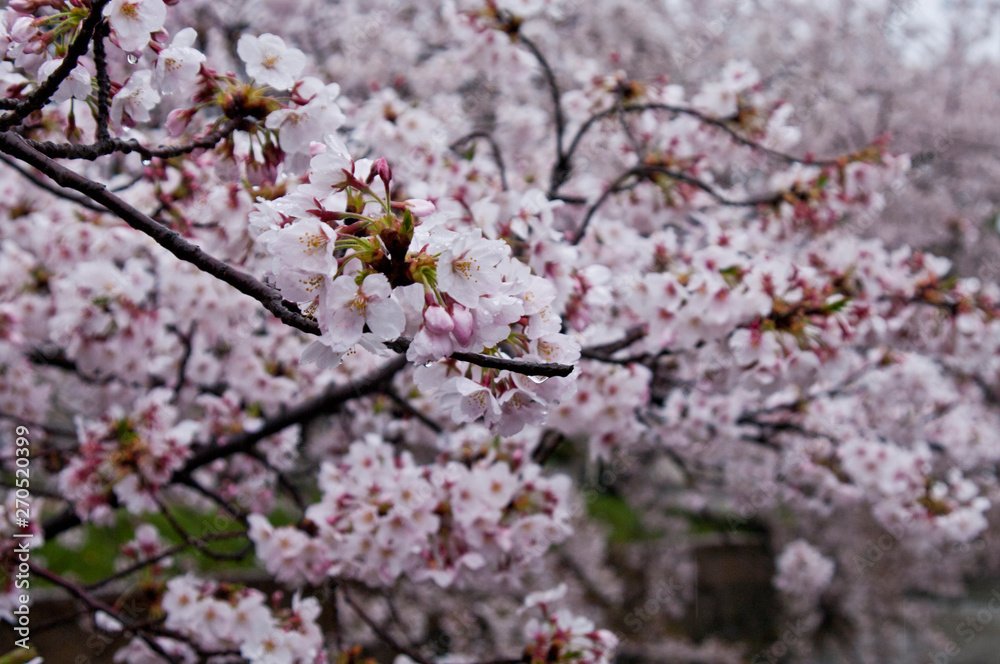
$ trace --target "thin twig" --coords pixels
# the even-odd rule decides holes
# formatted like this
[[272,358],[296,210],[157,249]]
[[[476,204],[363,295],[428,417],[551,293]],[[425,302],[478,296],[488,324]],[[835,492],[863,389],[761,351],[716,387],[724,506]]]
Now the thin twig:
[[456,140],[449,146],[452,151],[459,152],[459,148],[474,139],[481,138],[487,141],[491,148],[492,155],[497,165],[501,181],[502,190],[507,191],[508,187],[505,165],[500,148],[495,139],[491,134],[485,131],[474,131]]
[[568,156],[564,150],[565,117],[562,106],[560,89],[553,70],[545,57],[534,43],[522,34],[518,33],[519,38],[534,56],[541,66],[552,98],[554,109],[554,117],[556,140],[556,159],[553,169],[550,185],[550,191],[554,189],[553,183],[559,180],[563,181],[568,177],[570,170],[570,162]]
[[[147,567],[184,551],[194,545],[189,542],[182,542],[166,549],[151,557],[137,562],[85,587],[86,590],[93,592],[119,579],[124,578]],[[245,537],[247,533],[244,529],[219,533],[211,533],[198,537],[202,541],[211,541],[233,539]]]
[[[761,197],[743,200],[735,200],[725,197],[707,183],[684,173],[653,164],[641,164],[627,170],[616,178],[611,184],[588,209],[584,219],[574,237],[572,244],[578,244],[584,237],[590,222],[596,213],[611,196],[636,186],[649,176],[659,174],[690,185],[706,193],[720,204],[733,207],[752,207],[779,203],[790,192],[779,192]],[[634,178],[632,184],[625,184]]]
[[260,463],[269,471],[274,474],[280,486],[289,494],[296,506],[301,512],[305,512],[307,505],[301,493],[295,485],[288,478],[283,472],[277,469],[267,460],[266,456],[255,450],[249,450],[246,454]]

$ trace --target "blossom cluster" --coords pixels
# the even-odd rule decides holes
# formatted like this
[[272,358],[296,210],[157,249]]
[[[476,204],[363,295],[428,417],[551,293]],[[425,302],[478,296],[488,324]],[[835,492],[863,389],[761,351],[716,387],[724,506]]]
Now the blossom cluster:
[[[643,64],[653,41],[615,39],[606,61],[594,56],[621,17],[635,18],[634,32],[676,29],[650,6],[550,1],[303,1],[295,9],[314,20],[275,21],[271,0],[216,5],[198,0],[15,0],[0,12],[0,86],[5,160],[34,149],[53,176],[67,159],[84,155],[58,182],[91,181],[83,190],[27,191],[6,164],[0,182],[0,422],[29,421],[38,453],[31,486],[49,490],[42,509],[61,509],[101,533],[122,506],[138,522],[178,506],[246,521],[259,563],[284,585],[363,582],[391,599],[412,593],[427,604],[403,631],[439,631],[432,592],[472,604],[483,591],[481,655],[522,647],[504,635],[503,592],[578,579],[577,604],[619,582],[633,585],[686,560],[679,541],[692,521],[754,527],[777,554],[775,581],[788,610],[815,618],[829,609],[860,617],[892,575],[894,597],[947,590],[982,561],[957,555],[928,575],[933,556],[978,542],[996,527],[1000,288],[942,257],[861,236],[926,160],[892,154],[883,138],[854,144],[838,157],[799,156],[798,103],[771,93],[782,78],[740,59],[713,63],[692,82]],[[143,522],[121,552],[120,572],[143,568],[167,588],[160,603],[169,635],[96,612],[97,628],[138,633],[118,661],[156,661],[156,648],[187,662],[214,651],[262,662],[317,662],[329,659],[316,622],[319,605],[298,595],[282,610],[257,591],[170,573],[200,543],[189,537],[167,561],[158,531]],[[550,610],[562,590],[528,597],[525,662],[609,662],[617,640],[573,609]],[[624,542],[607,556],[599,524],[585,522],[577,490],[597,476],[585,493],[636,517],[635,531],[660,542]],[[875,581],[847,562],[885,530],[893,534],[897,569]],[[649,622],[643,641],[674,653],[696,649]],[[69,517],[29,524],[38,538],[60,535]],[[6,491],[0,533],[13,533],[14,492]],[[46,99],[36,99],[69,58],[76,61]],[[605,598],[605,618],[630,611],[627,599]],[[0,435],[3,470],[15,456],[6,425]],[[659,563],[610,568],[654,549]],[[533,374],[554,364],[573,366],[567,377]],[[0,610],[14,606],[14,587],[0,586]],[[90,50],[73,44],[93,28]]]
[[[291,664],[310,664],[326,660],[322,636],[317,620],[322,609],[315,598],[295,595],[289,608],[282,609],[270,606],[266,595],[258,590],[202,579],[189,574],[169,580],[160,605],[166,617],[164,626],[175,633],[192,639],[194,644],[204,651],[224,651],[236,649],[251,663],[284,662]],[[140,638],[134,640],[116,655],[116,661],[133,662],[154,661],[157,657]],[[164,638],[160,645],[169,652],[176,647],[183,662],[199,661],[196,652],[181,641]]]
[[531,594],[525,600],[524,609],[529,610],[537,607],[543,618],[532,618],[525,624],[524,633],[528,641],[524,653],[524,661],[539,664],[546,662],[581,662],[587,664],[609,664],[612,660],[619,639],[608,630],[596,629],[593,622],[584,617],[575,615],[567,609],[551,610],[551,605],[559,600],[566,592],[565,584],[554,589]]
[[[485,239],[479,229],[452,230],[434,222],[421,223],[420,216],[432,215],[436,208],[428,200],[391,201],[392,172],[385,159],[354,161],[339,138],[329,134],[310,162],[306,183],[277,200],[260,202],[250,219],[262,231],[258,239],[274,258],[273,273],[281,293],[318,321],[322,336],[306,351],[303,360],[317,360],[321,367],[335,366],[357,345],[376,351],[400,337],[410,339],[406,355],[411,363],[426,364],[458,352],[483,352],[539,362],[573,363],[579,356],[579,344],[561,331],[554,287],[513,256],[504,241]],[[439,390],[456,424],[481,420],[502,436],[518,432],[525,423],[540,424],[547,412],[569,389],[570,383],[556,379],[543,384],[512,373],[489,371],[464,372],[443,366],[420,374],[417,381],[425,391]],[[377,178],[386,191],[384,196],[372,188]]]
[[417,581],[429,580],[446,587],[478,570],[502,573],[534,560],[569,535],[568,478],[542,476],[538,465],[525,461],[515,467],[489,456],[469,465],[454,460],[430,466],[418,466],[409,453],[397,453],[391,445],[372,435],[352,444],[347,454],[338,462],[325,462],[319,472],[319,483],[324,497],[306,510],[303,522],[295,526],[273,527],[264,514],[250,515],[250,534],[258,556],[277,580],[291,585],[318,584],[329,576],[358,579],[372,585],[390,585],[404,574]]
[[135,514],[156,509],[153,497],[171,478],[172,474],[183,465],[199,426],[191,420],[178,421],[177,409],[170,406],[170,390],[155,390],[135,403],[136,409],[126,414],[123,409],[114,409],[99,421],[78,421],[80,450],[59,474],[60,491],[70,500],[81,517],[98,522],[107,522],[112,516],[112,495]]

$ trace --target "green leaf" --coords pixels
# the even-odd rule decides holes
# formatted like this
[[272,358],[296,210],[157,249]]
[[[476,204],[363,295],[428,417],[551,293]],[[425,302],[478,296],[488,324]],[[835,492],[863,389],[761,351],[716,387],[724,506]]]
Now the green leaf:
[[33,646],[26,649],[18,647],[5,654],[0,657],[0,664],[24,664],[38,656],[38,653]]

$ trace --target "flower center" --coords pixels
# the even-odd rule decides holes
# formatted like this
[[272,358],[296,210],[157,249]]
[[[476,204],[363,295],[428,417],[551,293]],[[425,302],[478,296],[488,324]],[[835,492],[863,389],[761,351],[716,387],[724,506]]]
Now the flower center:
[[351,310],[356,312],[359,316],[364,316],[366,311],[367,305],[367,299],[363,295],[359,293],[351,303],[350,308]]
[[132,20],[139,20],[138,2],[123,2],[120,8],[121,15],[126,18]]

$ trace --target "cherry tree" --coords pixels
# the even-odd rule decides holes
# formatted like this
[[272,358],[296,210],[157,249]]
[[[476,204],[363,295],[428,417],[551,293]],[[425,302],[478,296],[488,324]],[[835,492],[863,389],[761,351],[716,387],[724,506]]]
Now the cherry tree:
[[[0,617],[19,628],[27,589],[53,585],[80,606],[71,621],[125,643],[113,656],[117,662],[355,662],[370,655],[405,662],[609,662],[617,655],[643,661],[809,661],[818,648],[847,647],[849,661],[882,661],[900,645],[884,635],[920,627],[930,648],[948,643],[913,597],[957,594],[964,574],[992,560],[985,544],[996,523],[1000,288],[990,279],[962,278],[950,259],[864,234],[908,195],[915,160],[894,151],[881,126],[849,142],[817,94],[796,97],[793,48],[772,72],[750,59],[776,51],[773,21],[732,47],[717,40],[756,3],[584,3],[567,0],[461,0],[433,5],[395,0],[285,3],[140,0],[13,0],[0,18],[0,186],[0,458],[3,474]],[[693,531],[706,528],[725,541],[764,532],[784,621],[772,643],[742,644],[677,631],[696,592]],[[56,550],[79,550],[124,529],[113,572],[88,582],[54,563]],[[610,543],[595,506],[610,503],[639,521],[631,543]],[[826,39],[808,13],[786,28],[814,47]],[[221,571],[230,559],[254,563],[257,583],[235,582]],[[916,106],[924,93],[916,73],[898,86]],[[902,59],[882,31],[884,66]],[[34,614],[32,630],[61,629]]]

